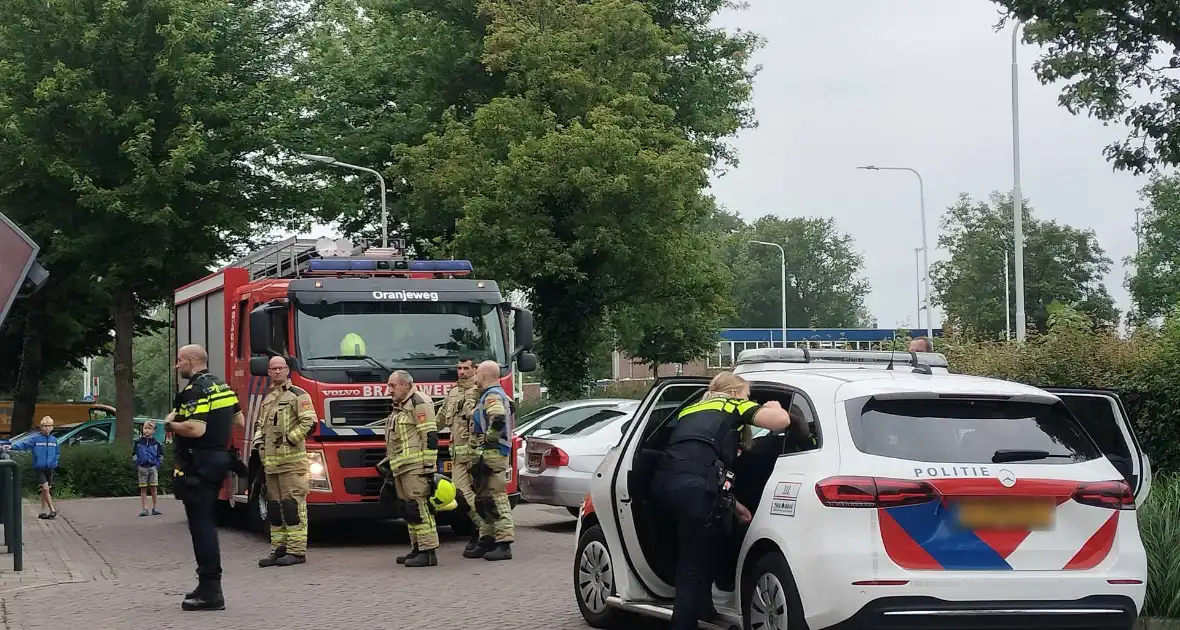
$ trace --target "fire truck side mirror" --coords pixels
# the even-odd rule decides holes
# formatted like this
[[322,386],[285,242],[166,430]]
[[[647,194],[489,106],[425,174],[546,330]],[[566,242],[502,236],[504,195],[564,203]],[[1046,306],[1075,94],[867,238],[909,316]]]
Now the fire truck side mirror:
[[249,368],[251,376],[268,376],[268,370],[270,357],[265,355],[261,356],[254,356],[249,359]]
[[520,354],[517,358],[517,371],[524,373],[536,371],[538,365],[537,356],[531,352],[525,351]]
[[249,330],[251,355],[265,355],[269,356],[276,353],[270,347],[273,334],[270,318],[270,314],[274,307],[260,305],[252,310],[249,316]]
[[514,320],[513,331],[516,347],[513,353],[518,355],[533,350],[533,345],[534,327],[531,312],[523,309],[514,307]]

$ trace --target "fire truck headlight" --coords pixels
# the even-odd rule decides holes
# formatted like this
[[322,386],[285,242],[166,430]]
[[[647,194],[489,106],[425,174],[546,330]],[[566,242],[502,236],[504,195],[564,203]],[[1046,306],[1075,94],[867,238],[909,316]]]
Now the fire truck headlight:
[[324,456],[323,451],[316,450],[307,452],[309,467],[309,472],[310,490],[331,491],[330,483],[324,461]]

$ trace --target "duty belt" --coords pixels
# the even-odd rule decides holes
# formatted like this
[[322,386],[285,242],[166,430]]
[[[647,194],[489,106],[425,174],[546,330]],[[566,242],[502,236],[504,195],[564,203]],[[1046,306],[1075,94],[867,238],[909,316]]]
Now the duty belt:
[[708,480],[713,480],[715,476],[716,470],[714,465],[706,465],[684,459],[668,453],[664,453],[659,466],[660,469],[671,472],[680,472],[690,474],[704,478]]

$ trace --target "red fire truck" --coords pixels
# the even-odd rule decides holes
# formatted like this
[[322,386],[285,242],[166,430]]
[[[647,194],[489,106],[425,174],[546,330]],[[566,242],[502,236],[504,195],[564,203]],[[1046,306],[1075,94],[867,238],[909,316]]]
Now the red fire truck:
[[[223,374],[238,395],[245,411],[246,427],[234,429],[232,441],[249,467],[248,479],[231,474],[221,495],[227,514],[243,514],[258,531],[266,530],[265,480],[252,437],[261,402],[268,389],[267,364],[273,355],[289,358],[292,382],[310,393],[319,419],[307,443],[310,465],[309,521],[349,518],[397,518],[402,516],[379,502],[382,481],[375,467],[385,455],[383,424],[392,407],[386,382],[392,370],[407,370],[419,388],[439,402],[457,379],[455,364],[460,355],[500,363],[503,389],[513,393],[514,373],[536,370],[531,313],[506,301],[494,281],[463,278],[473,273],[471,263],[461,260],[431,261],[407,259],[401,240],[383,248],[354,247],[346,241],[291,238],[253,253],[204,278],[175,290],[173,325],[177,348],[194,342],[207,348],[212,372]],[[451,469],[446,432],[440,432],[439,470],[447,475]],[[516,440],[507,474],[513,506],[517,500]],[[446,513],[454,530],[464,534],[471,525],[465,516]]]

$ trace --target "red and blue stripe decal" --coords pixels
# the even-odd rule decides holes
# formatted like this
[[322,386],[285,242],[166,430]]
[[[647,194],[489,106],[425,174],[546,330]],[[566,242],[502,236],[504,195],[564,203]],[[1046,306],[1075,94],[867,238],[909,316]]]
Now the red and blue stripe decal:
[[[1059,512],[1077,487],[1076,481],[1021,479],[1012,488],[1004,488],[996,478],[926,480],[943,495],[943,499],[920,504],[878,509],[880,533],[885,550],[892,561],[902,569],[945,571],[1008,571],[1020,569],[1087,569],[1096,566],[1110,553],[1117,530],[1119,513],[1077,505],[1086,513],[1085,523],[1067,523],[1070,532],[1034,532],[1030,530],[968,530],[959,526],[956,499],[972,497],[1039,498],[1054,500],[1060,523],[1067,515]],[[1032,543],[1022,555],[1016,553],[1026,541]]]

